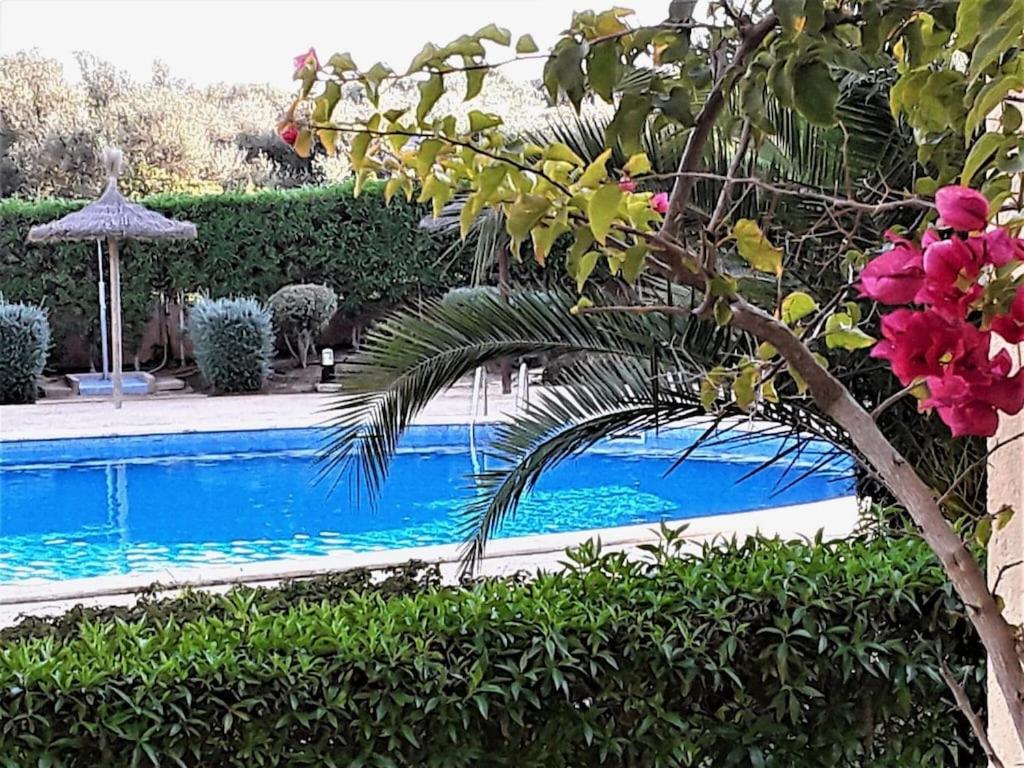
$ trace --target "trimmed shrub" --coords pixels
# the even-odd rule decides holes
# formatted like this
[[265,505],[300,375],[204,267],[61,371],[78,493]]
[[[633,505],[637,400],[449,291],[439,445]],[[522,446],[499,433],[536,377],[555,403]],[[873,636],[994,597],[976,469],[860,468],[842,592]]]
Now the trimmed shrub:
[[698,557],[660,549],[654,562],[631,562],[588,545],[571,554],[568,570],[530,580],[496,579],[444,588],[429,571],[424,585],[327,578],[271,590],[236,589],[225,595],[195,595],[51,623],[39,621],[7,631],[0,654],[0,765],[126,766],[144,764],[187,766],[516,766],[522,768],[661,766],[772,768],[983,766],[985,761],[939,675],[936,649],[963,680],[976,707],[983,710],[984,653],[927,545],[911,538],[814,544],[760,541],[706,548]]
[[50,344],[50,328],[45,309],[20,303],[6,303],[0,295],[0,403],[32,403],[37,399],[37,378],[42,372],[45,365]]
[[273,351],[273,336],[270,309],[254,298],[223,298],[214,300],[203,297],[189,312],[188,328],[199,369],[214,390],[225,393],[255,392],[261,390],[270,373],[270,362]]
[[[157,196],[141,202],[167,216],[196,223],[197,241],[125,242],[122,269],[122,293],[127,343],[132,346],[152,312],[154,291],[172,297],[179,291],[221,296],[255,296],[265,299],[284,284],[303,283],[325,284],[339,294],[339,310],[346,319],[369,318],[409,300],[436,295],[452,286],[468,283],[471,253],[445,256],[454,236],[433,236],[418,226],[430,208],[408,203],[399,195],[386,207],[382,184],[367,183],[358,198],[353,196],[351,185],[242,194]],[[0,290],[47,306],[59,337],[58,317],[81,318],[94,336],[98,334],[95,243],[31,245],[24,242],[29,228],[77,210],[83,203],[57,200],[34,201],[0,200]]]
[[338,305],[337,294],[328,286],[311,284],[296,284],[282,287],[269,298],[268,303],[272,312],[274,327],[278,340],[283,340],[289,351],[301,364],[304,369],[307,365],[309,352],[315,351],[314,342],[336,311]]

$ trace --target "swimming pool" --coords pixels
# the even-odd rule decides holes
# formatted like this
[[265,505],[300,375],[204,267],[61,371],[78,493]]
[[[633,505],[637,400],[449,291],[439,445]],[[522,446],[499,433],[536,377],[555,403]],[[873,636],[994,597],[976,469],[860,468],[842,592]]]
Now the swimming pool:
[[[304,556],[460,542],[465,519],[460,512],[473,493],[468,477],[476,468],[494,467],[486,451],[489,428],[477,428],[475,454],[470,454],[468,429],[463,426],[412,427],[405,436],[376,508],[352,499],[344,484],[329,494],[329,482],[319,482],[316,455],[325,433],[314,429],[198,433],[0,443],[0,583],[32,579],[57,580],[139,572],[159,573],[160,569],[247,563]],[[676,428],[644,438],[606,441],[549,472],[499,531],[500,537],[587,530],[754,510],[850,495],[853,485],[849,461],[840,461],[784,489],[783,466],[772,467],[742,482],[737,482],[778,446],[761,444],[698,452],[665,478],[665,471],[700,431]],[[792,473],[811,467],[823,448],[806,451]]]

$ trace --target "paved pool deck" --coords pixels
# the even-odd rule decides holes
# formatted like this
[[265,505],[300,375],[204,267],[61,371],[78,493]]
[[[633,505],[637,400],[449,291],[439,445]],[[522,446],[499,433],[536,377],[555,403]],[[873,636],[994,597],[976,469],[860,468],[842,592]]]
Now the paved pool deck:
[[[109,400],[40,400],[36,404],[0,406],[0,451],[3,441],[31,440],[212,431],[248,430],[321,426],[330,422],[332,408],[342,395],[309,393],[240,396],[165,395],[126,399],[121,409],[115,409]],[[459,385],[436,397],[415,421],[421,424],[447,424],[466,423],[471,419],[471,387]],[[497,394],[495,385],[489,393],[487,414],[478,416],[478,422],[493,421],[515,410],[515,396]]]

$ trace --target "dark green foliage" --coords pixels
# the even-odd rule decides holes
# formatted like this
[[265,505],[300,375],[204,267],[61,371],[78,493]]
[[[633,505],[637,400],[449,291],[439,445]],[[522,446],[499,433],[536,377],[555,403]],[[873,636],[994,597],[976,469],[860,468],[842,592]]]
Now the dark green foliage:
[[[123,300],[127,340],[136,339],[153,308],[153,293],[205,292],[212,296],[253,295],[265,299],[283,285],[302,282],[328,285],[340,296],[339,311],[355,319],[468,281],[463,261],[443,257],[451,238],[435,238],[418,227],[426,209],[397,199],[385,207],[381,185],[368,184],[357,198],[348,184],[334,187],[203,196],[158,196],[142,202],[165,215],[194,222],[199,230],[197,242],[125,243],[122,263]],[[96,291],[96,244],[28,245],[24,240],[30,227],[65,215],[82,204],[55,200],[32,202],[8,200],[0,202],[0,291],[12,299],[47,303],[59,341],[65,323],[97,334],[99,312]]]
[[223,298],[214,300],[203,298],[189,312],[188,331],[191,338],[197,363],[202,374],[216,391],[227,393],[256,392],[262,388],[270,372],[270,362],[273,351],[273,335],[270,309],[254,298]]
[[530,580],[487,580],[460,587],[440,587],[434,571],[418,589],[408,572],[376,585],[363,575],[266,590],[237,589],[225,596],[195,595],[50,625],[38,621],[7,632],[0,651],[0,764],[10,766],[275,766],[544,766],[733,766],[775,768],[978,766],[985,764],[937,672],[937,648],[980,705],[984,655],[932,553],[920,541],[908,539],[847,541],[819,546],[771,541],[707,548],[699,557],[661,550],[655,563],[640,564],[582,547],[566,572]]
[[36,378],[42,373],[50,346],[50,329],[45,310],[39,307],[16,303],[6,303],[0,293],[0,403],[30,403],[36,401],[37,389]]
[[337,296],[332,289],[323,285],[305,284],[283,286],[270,297],[268,303],[272,313],[275,332],[279,341],[283,340],[289,351],[306,367],[308,354],[313,348],[315,340],[337,310],[338,302]]

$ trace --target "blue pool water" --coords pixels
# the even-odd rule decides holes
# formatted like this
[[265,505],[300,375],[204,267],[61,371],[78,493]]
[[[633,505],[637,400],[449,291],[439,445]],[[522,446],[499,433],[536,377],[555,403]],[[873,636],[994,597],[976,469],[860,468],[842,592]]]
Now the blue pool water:
[[[0,581],[65,579],[143,571],[158,575],[162,568],[233,564],[352,550],[388,549],[462,541],[463,506],[473,493],[468,478],[475,468],[465,427],[415,427],[407,433],[376,508],[352,500],[346,485],[329,494],[329,483],[319,482],[316,454],[324,436],[315,430],[284,430],[0,443]],[[498,534],[502,537],[592,529],[734,512],[827,499],[852,493],[849,462],[842,460],[777,493],[793,475],[782,479],[783,467],[774,467],[742,482],[737,481],[776,446],[741,446],[725,452],[698,452],[665,478],[665,471],[695,435],[691,430],[673,430],[645,439],[606,442],[548,472]],[[494,460],[486,456],[487,432],[477,431],[476,467],[493,467]],[[798,474],[817,459],[812,449],[792,471]]]

